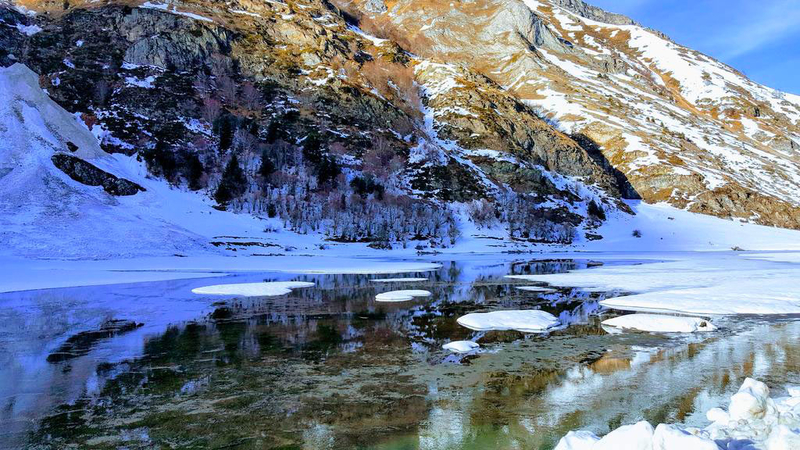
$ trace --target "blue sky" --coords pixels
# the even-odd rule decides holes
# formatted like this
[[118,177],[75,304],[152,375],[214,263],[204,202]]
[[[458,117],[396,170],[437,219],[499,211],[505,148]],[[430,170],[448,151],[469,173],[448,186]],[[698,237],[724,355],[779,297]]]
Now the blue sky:
[[664,32],[677,42],[707,54],[736,68],[755,81],[788,92],[800,94],[800,0],[587,0],[587,2],[611,11],[625,14],[644,25]]

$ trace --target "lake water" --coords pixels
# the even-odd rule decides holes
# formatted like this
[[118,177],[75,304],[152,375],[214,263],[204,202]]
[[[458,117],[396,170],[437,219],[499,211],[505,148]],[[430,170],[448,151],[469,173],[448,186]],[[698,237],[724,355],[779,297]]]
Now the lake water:
[[[724,403],[748,375],[777,389],[800,381],[800,322],[791,317],[714,319],[721,331],[695,336],[661,336],[641,333],[607,334],[598,323],[618,313],[602,310],[597,301],[621,292],[588,292],[567,288],[548,293],[519,291],[526,283],[502,278],[509,274],[550,273],[589,268],[596,264],[644,264],[634,260],[603,261],[599,255],[595,260],[495,261],[480,258],[441,262],[441,270],[396,276],[429,278],[426,282],[385,284],[369,281],[386,275],[310,275],[264,274],[208,279],[36,291],[0,295],[0,448],[130,448],[175,447],[180,448],[551,449],[566,431],[579,428],[602,434],[620,425],[643,419],[705,425],[704,411]],[[510,309],[541,309],[558,316],[567,327],[547,334],[470,331],[455,322],[466,313]],[[242,299],[194,295],[190,289],[213,284],[262,281],[297,280],[314,282],[316,286],[278,297]],[[375,303],[376,293],[397,289],[427,289],[433,296],[398,304]],[[456,340],[475,340],[483,346],[480,354],[459,357],[441,349],[442,344]],[[97,331],[111,318],[138,324],[117,322],[122,329]]]

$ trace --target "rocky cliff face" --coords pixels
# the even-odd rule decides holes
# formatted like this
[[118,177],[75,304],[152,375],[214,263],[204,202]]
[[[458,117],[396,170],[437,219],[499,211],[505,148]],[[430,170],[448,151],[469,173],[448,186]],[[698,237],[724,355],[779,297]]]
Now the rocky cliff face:
[[[90,126],[106,151],[141,155],[156,176],[214,193],[233,153],[243,162],[249,184],[233,203],[246,210],[292,215],[286,199],[318,203],[323,199],[349,208],[351,195],[385,203],[384,192],[432,207],[490,201],[495,219],[505,221],[512,210],[531,219],[531,227],[555,221],[590,230],[597,219],[587,216],[587,205],[594,200],[612,209],[624,206],[618,198],[642,198],[705,213],[788,227],[800,227],[800,152],[800,98],[756,85],[731,68],[678,45],[622,16],[602,11],[579,0],[454,2],[358,0],[263,2],[240,0],[224,4],[199,0],[162,3],[21,0],[0,8],[0,64],[24,63],[38,73],[50,96]],[[329,225],[337,220],[324,211],[316,214]],[[264,158],[271,159],[271,171],[260,170]],[[374,239],[374,229],[357,239]]]

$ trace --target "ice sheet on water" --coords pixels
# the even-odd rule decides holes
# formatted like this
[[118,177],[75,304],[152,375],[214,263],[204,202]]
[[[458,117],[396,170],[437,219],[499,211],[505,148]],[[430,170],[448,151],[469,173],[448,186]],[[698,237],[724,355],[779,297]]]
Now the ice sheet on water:
[[472,313],[461,317],[456,321],[464,327],[478,331],[486,331],[495,330],[499,331],[508,330],[516,330],[522,332],[540,332],[559,325],[559,320],[551,314],[543,311],[535,310],[510,310],[506,311],[497,311],[485,313]]
[[229,284],[200,287],[191,290],[194,294],[215,295],[229,295],[250,297],[271,296],[277,296],[289,294],[293,289],[298,288],[313,287],[315,283],[306,282],[291,281],[287,282],[269,282],[251,283]]
[[381,302],[401,302],[410,301],[417,297],[427,297],[431,296],[431,292],[424,290],[400,290],[396,291],[390,291],[376,295],[376,301]]
[[470,341],[456,341],[443,345],[442,349],[448,350],[454,353],[469,353],[478,349],[480,345],[474,342]]
[[603,326],[615,328],[623,330],[632,330],[661,333],[688,333],[714,331],[716,328],[711,322],[705,319],[696,317],[684,317],[656,314],[648,314],[640,313],[626,315],[606,320],[602,322]]

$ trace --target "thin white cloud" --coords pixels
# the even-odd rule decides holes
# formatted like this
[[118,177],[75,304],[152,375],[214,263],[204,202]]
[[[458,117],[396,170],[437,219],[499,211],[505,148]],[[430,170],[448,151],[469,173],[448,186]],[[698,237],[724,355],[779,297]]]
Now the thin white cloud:
[[[794,0],[782,0],[753,3],[741,14],[740,19],[733,23],[726,24],[716,29],[706,42],[708,48],[716,49],[715,53],[723,59],[732,59],[750,53],[789,36],[800,33],[800,1]],[[716,24],[709,24],[709,29],[714,30]]]

